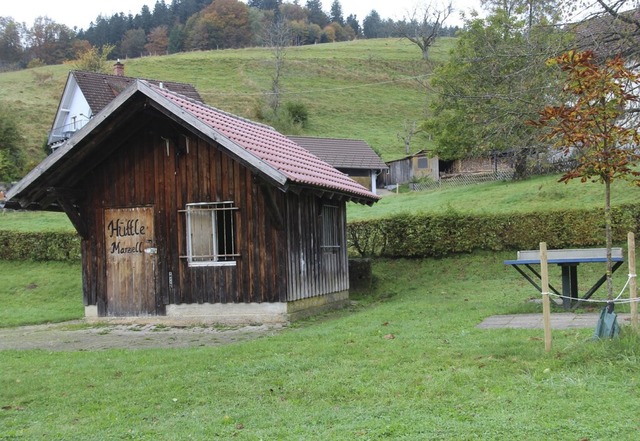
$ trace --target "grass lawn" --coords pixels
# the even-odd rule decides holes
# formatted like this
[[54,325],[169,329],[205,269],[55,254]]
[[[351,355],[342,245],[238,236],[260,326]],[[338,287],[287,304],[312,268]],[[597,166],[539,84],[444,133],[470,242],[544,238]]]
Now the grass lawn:
[[[627,331],[621,340],[592,342],[593,329],[554,331],[554,351],[545,354],[541,330],[476,329],[475,325],[492,314],[539,311],[539,306],[525,301],[536,293],[516,272],[501,263],[514,253],[479,253],[436,260],[376,261],[374,267],[375,281],[372,293],[360,293],[353,308],[295,324],[280,334],[253,341],[213,348],[83,352],[7,351],[0,353],[0,440],[66,439],[71,440],[133,439],[138,440],[215,439],[264,440],[503,440],[507,439],[602,440],[634,440],[640,438],[640,402],[637,372],[640,352],[639,337]],[[0,299],[4,307],[7,295],[2,293]],[[595,278],[595,268],[587,279]]]
[[20,262],[0,260],[0,297],[1,301],[0,314],[0,327],[5,327],[52,322],[59,322],[83,317],[84,311],[82,296],[81,268],[79,263],[47,262]]
[[[484,213],[489,214],[599,208],[604,208],[604,185],[596,183],[581,183],[577,179],[566,184],[558,182],[560,175],[538,176],[522,181],[493,182],[446,189],[404,193],[387,195],[371,207],[349,203],[348,214],[349,221],[355,221],[376,218],[383,218],[400,213],[443,213],[452,210],[461,213]],[[612,205],[634,204],[640,202],[640,188],[624,181],[616,180],[612,187]]]

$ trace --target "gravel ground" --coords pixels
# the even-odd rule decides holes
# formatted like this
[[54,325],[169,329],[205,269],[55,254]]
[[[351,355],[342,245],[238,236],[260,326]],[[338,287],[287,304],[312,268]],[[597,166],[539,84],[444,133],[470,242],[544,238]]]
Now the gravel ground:
[[100,325],[85,324],[82,320],[62,323],[10,328],[0,328],[0,350],[23,350],[38,349],[50,351],[92,351],[110,349],[184,348],[189,347],[216,346],[255,339],[263,336],[274,335],[285,327],[281,325],[263,325],[230,327],[200,326],[179,327],[160,324],[136,324]]

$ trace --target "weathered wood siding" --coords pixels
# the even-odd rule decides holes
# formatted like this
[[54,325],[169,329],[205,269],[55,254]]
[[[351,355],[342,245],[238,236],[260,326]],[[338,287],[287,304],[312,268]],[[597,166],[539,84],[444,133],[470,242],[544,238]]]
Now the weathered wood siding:
[[[280,228],[266,208],[263,190],[250,171],[216,147],[207,143],[175,126],[169,128],[166,121],[152,119],[140,127],[130,128],[128,138],[110,139],[121,144],[113,154],[103,161],[79,185],[86,193],[82,214],[92,233],[91,239],[82,242],[85,305],[98,305],[98,315],[117,314],[117,311],[109,311],[106,299],[105,244],[103,238],[105,208],[153,207],[157,251],[156,314],[163,314],[166,304],[265,302],[285,301],[287,296],[287,266],[282,263],[287,261],[287,247],[292,248],[284,228]],[[180,212],[188,202],[234,201],[239,209],[236,218],[236,249],[241,255],[234,267],[189,267],[185,259],[179,258],[186,254],[185,215]],[[283,193],[276,191],[274,195],[275,204],[280,213],[285,213],[287,200]],[[295,292],[301,296],[305,290],[299,289]]]
[[299,195],[289,194],[287,200],[288,260],[288,289],[287,300],[291,301],[348,290],[349,286],[348,271],[348,260],[346,246],[346,203],[331,201],[326,203],[338,206],[338,211],[340,238],[340,248],[336,250],[322,250],[322,218],[321,213],[322,201],[314,195],[306,194]]

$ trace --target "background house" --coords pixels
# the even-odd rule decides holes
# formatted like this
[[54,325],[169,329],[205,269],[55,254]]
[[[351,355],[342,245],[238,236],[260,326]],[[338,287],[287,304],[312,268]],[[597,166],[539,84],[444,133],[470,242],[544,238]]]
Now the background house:
[[375,151],[363,140],[351,139],[289,136],[290,139],[348,176],[370,190],[375,194],[377,190],[377,180],[379,175],[388,168]]
[[136,80],[8,192],[8,203],[15,207],[65,211],[82,239],[82,259],[85,312],[88,317],[158,316],[225,322],[260,322],[283,320],[313,308],[343,303],[348,297],[349,282],[346,236],[346,201],[373,205],[377,196],[272,128],[217,110],[198,101],[144,81]]
[[439,179],[439,162],[437,156],[430,157],[425,149],[418,152],[399,159],[386,162],[389,170],[382,174],[384,186],[387,186],[407,183],[414,179],[430,178],[436,181]]
[[[48,145],[55,149],[59,142],[67,139],[80,129],[96,114],[109,104],[115,97],[137,79],[124,76],[124,65],[118,61],[114,66],[114,75],[91,72],[73,71],[69,73],[48,139]],[[198,101],[203,101],[195,88],[189,84],[173,82],[162,82],[164,88],[189,97]],[[161,82],[157,80],[145,80],[158,86]]]

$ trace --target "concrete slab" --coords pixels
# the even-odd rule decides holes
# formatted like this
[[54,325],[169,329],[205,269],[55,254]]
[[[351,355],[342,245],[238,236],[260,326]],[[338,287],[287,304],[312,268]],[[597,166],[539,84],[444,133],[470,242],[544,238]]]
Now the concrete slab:
[[[513,328],[512,329],[543,329],[543,319],[542,314],[516,314],[512,315],[500,315],[488,317],[475,327],[485,329]],[[596,313],[574,314],[576,313],[551,313],[551,329],[558,329],[595,328],[600,314]],[[626,313],[618,313],[618,323],[622,325],[630,322],[630,314]]]

